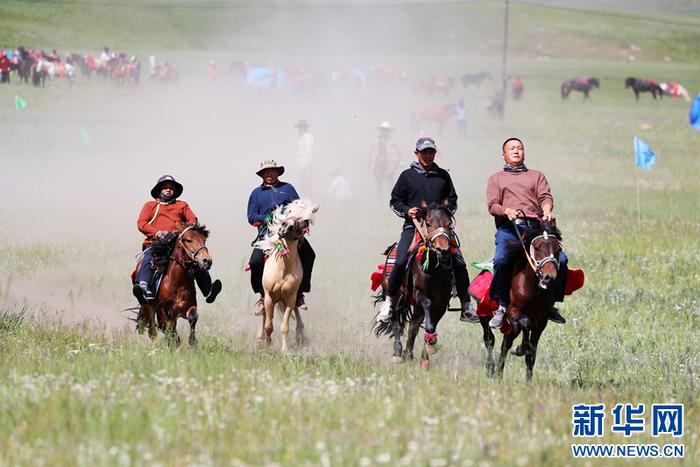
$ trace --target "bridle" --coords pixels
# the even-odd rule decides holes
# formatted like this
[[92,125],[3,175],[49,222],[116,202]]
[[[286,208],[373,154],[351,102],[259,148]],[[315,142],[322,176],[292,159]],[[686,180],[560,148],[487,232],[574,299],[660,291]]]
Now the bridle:
[[176,261],[179,264],[185,269],[189,271],[189,270],[193,268],[187,266],[196,265],[199,269],[203,268],[202,263],[196,258],[199,253],[205,249],[208,253],[208,248],[204,245],[192,252],[184,246],[183,239],[184,234],[190,230],[194,228],[194,226],[189,226],[184,229],[178,236],[178,242],[189,258],[187,262],[188,264],[183,263],[178,259],[172,256],[171,255],[171,259]]
[[[549,233],[545,230],[542,234],[535,237],[530,241],[530,246],[529,253],[524,243],[518,224],[513,220],[512,222],[518,238],[520,242],[529,265],[537,277],[541,279],[542,267],[548,263],[554,263],[555,267],[558,271],[560,264],[559,259],[552,253],[545,257],[538,260],[535,255],[534,244],[536,240],[541,239],[546,242],[550,242],[550,237],[558,243],[561,248],[561,244],[557,238]],[[519,214],[523,214],[523,217],[525,217],[523,212],[519,210]]]

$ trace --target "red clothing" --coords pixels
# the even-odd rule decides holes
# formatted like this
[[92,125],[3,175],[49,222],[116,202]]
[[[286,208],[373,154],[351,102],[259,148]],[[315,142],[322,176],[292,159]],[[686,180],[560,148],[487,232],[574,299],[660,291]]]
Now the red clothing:
[[155,234],[159,231],[177,231],[182,230],[184,224],[193,224],[197,223],[197,218],[186,202],[182,201],[176,201],[170,204],[164,204],[157,200],[153,200],[145,203],[140,213],[137,223],[138,230],[147,236],[144,245],[152,244],[155,239]]
[[553,200],[548,182],[544,174],[536,170],[530,169],[524,172],[512,172],[500,171],[494,174],[488,179],[487,188],[487,200],[489,213],[497,218],[505,215],[504,208],[521,209],[529,217],[536,218],[541,216],[545,205],[553,206]]
[[3,56],[0,60],[0,72],[4,73],[8,73],[10,71],[11,67],[11,63],[9,59],[5,56]]

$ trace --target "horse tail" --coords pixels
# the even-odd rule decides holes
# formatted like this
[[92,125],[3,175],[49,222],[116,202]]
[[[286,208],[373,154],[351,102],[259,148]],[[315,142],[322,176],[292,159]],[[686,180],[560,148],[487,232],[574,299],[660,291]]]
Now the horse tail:
[[[409,322],[413,315],[413,311],[408,302],[408,297],[405,293],[399,296],[394,312],[394,318],[387,322],[377,322],[375,319],[372,325],[372,332],[378,337],[385,335],[394,338],[401,337],[405,328],[407,322]],[[395,320],[398,320],[400,336],[394,336],[394,324]],[[375,299],[375,304],[381,301],[381,292],[378,294],[373,296]]]

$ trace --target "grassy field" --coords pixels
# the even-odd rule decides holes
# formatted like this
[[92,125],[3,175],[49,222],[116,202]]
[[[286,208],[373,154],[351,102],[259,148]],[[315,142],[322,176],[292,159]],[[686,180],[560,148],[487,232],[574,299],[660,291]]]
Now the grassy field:
[[[571,404],[607,404],[605,443],[683,443],[686,457],[659,464],[698,465],[700,304],[697,293],[700,276],[698,135],[687,124],[688,104],[670,99],[655,102],[646,94],[637,102],[622,80],[635,75],[682,82],[693,95],[700,90],[696,48],[698,28],[672,27],[657,20],[696,24],[697,14],[641,13],[644,34],[631,27],[639,20],[573,10],[549,10],[515,1],[512,12],[516,38],[509,69],[526,83],[523,101],[507,103],[505,121],[490,119],[482,105],[494,83],[431,99],[400,89],[360,96],[264,94],[208,82],[205,72],[208,59],[224,60],[238,54],[268,60],[277,50],[280,64],[340,61],[337,56],[314,57],[308,26],[331,8],[318,1],[298,11],[287,7],[276,19],[286,25],[297,14],[300,28],[292,35],[275,34],[252,46],[257,24],[250,16],[240,28],[218,9],[107,10],[114,21],[92,20],[104,7],[65,2],[8,2],[0,4],[0,43],[20,43],[26,36],[41,44],[90,50],[107,44],[142,51],[155,47],[183,70],[180,87],[167,89],[146,81],[138,89],[119,89],[102,81],[81,82],[72,91],[61,81],[45,89],[0,86],[0,187],[0,372],[0,465],[631,465],[642,461],[616,459],[577,461],[572,456]],[[464,98],[471,112],[467,139],[461,139],[451,124],[437,139],[442,150],[437,163],[450,169],[459,194],[458,231],[469,261],[492,255],[493,225],[484,205],[485,178],[500,168],[500,142],[514,133],[525,140],[528,166],[546,171],[571,266],[585,269],[588,283],[561,307],[570,323],[548,327],[541,341],[532,384],[525,385],[523,360],[509,356],[502,381],[486,377],[480,327],[461,323],[451,313],[439,324],[440,350],[427,373],[414,362],[392,366],[390,342],[370,336],[369,274],[381,260],[379,252],[398,235],[400,222],[373,193],[363,163],[376,123],[389,118],[408,164],[416,132],[407,122],[415,105]],[[164,172],[171,172],[186,185],[184,197],[212,231],[213,273],[226,287],[217,302],[200,308],[199,347],[174,349],[137,335],[123,310],[133,304],[127,278],[141,239],[133,223],[151,185]],[[251,315],[252,298],[243,269],[252,235],[243,216],[259,159],[278,158],[288,164],[287,180],[322,204],[311,239],[318,256],[304,345],[288,356],[256,349],[253,336],[260,321]],[[499,6],[479,4],[440,6],[431,21],[455,26],[465,16],[477,26],[464,30],[477,45],[466,58],[454,44],[433,37],[413,48],[400,46],[426,6],[413,6],[392,31],[404,31],[381,52],[415,76],[483,69],[499,71],[497,31],[480,42],[474,35],[498,23]],[[684,403],[684,438],[651,437],[649,431],[628,439],[610,432],[611,406],[623,403]],[[321,154],[314,182],[299,179],[293,161],[295,120],[309,118]],[[336,205],[325,194],[324,176],[333,167],[344,167],[357,193],[351,205]],[[577,93],[561,102],[558,88],[563,80],[584,75],[601,77],[602,87],[585,103]],[[660,156],[651,173],[634,168],[633,136],[643,137]],[[224,24],[242,40],[230,49],[201,30],[204,17],[215,33]],[[350,19],[393,10],[385,5],[378,9],[349,8]],[[14,94],[21,94],[30,105],[22,113],[14,109]],[[339,41],[340,50],[361,51],[364,45]],[[90,146],[79,141],[80,125],[92,134]],[[641,222],[636,209],[636,186],[640,186]],[[481,22],[468,13],[472,7],[484,13]],[[563,45],[581,40],[570,56]],[[36,18],[44,18],[48,28],[36,28]]]

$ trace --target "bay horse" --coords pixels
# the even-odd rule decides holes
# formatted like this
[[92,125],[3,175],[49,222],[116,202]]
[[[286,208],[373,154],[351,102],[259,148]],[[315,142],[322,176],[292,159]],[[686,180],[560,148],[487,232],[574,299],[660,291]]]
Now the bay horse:
[[[452,260],[452,249],[456,237],[452,228],[452,217],[445,203],[428,206],[423,202],[416,217],[418,230],[421,234],[422,240],[415,247],[410,264],[410,274],[399,298],[391,320],[387,323],[375,322],[373,329],[377,336],[388,335],[394,339],[394,350],[392,359],[396,364],[413,358],[414,344],[421,325],[425,321],[424,344],[421,353],[421,368],[430,369],[429,355],[437,353],[437,325],[447,310],[451,298],[453,285]],[[408,326],[405,350],[402,346],[401,339],[406,322]],[[383,289],[386,290],[386,283],[382,283]]]
[[213,262],[206,245],[209,232],[203,224],[185,225],[181,232],[174,232],[172,236],[167,235],[162,239],[157,241],[150,247],[154,249],[154,258],[159,258],[167,264],[167,270],[164,274],[155,300],[140,306],[137,321],[137,329],[141,331],[147,328],[149,337],[156,338],[158,328],[164,333],[170,345],[180,345],[180,340],[176,328],[178,318],[187,319],[190,325],[189,344],[196,345],[195,329],[198,318],[195,285],[193,272],[198,269],[209,269]]
[[632,77],[628,77],[625,81],[625,89],[629,88],[631,87],[635,95],[637,102],[639,99],[639,94],[642,92],[650,92],[652,95],[654,100],[662,98],[663,94],[663,90],[659,84],[656,80],[650,80],[640,79]]
[[562,100],[567,98],[571,91],[581,91],[584,95],[584,99],[590,99],[589,95],[589,91],[593,88],[600,88],[600,83],[598,78],[592,77],[590,78],[586,78],[574,79],[566,81],[561,85],[561,96]]
[[471,73],[464,74],[461,79],[462,85],[465,89],[466,88],[471,85],[475,85],[478,88],[480,88],[481,83],[486,80],[493,80],[492,76],[490,72],[484,71],[484,72],[469,74]]
[[[506,315],[512,328],[503,337],[498,363],[495,369],[496,376],[502,376],[507,354],[516,338],[522,331],[523,337],[522,342],[512,353],[517,356],[525,356],[527,381],[531,380],[536,357],[538,343],[541,335],[547,325],[549,313],[554,303],[554,290],[559,270],[559,255],[562,249],[561,234],[553,222],[540,222],[538,227],[526,230],[521,242],[514,245],[521,253],[514,266],[510,292],[510,301]],[[484,331],[484,342],[488,352],[487,369],[490,376],[494,374],[493,350],[495,338],[489,326],[489,318],[480,317],[480,322]],[[516,232],[520,232],[516,226]]]
[[455,114],[456,104],[452,103],[453,104],[441,105],[429,105],[418,107],[414,112],[412,124],[414,129],[418,129],[421,124],[428,122],[435,123],[438,128],[438,133],[442,133],[444,126]]
[[319,207],[306,200],[296,200],[284,206],[276,208],[268,225],[268,232],[263,239],[255,243],[254,247],[262,249],[267,256],[264,267],[262,282],[265,293],[264,302],[265,311],[257,337],[260,344],[266,347],[270,347],[275,305],[281,303],[284,308],[280,330],[282,341],[281,351],[285,354],[288,350],[289,319],[293,311],[296,319],[296,344],[301,345],[303,341],[303,331],[304,325],[296,303],[297,294],[303,275],[301,260],[298,253],[298,245],[313,223]]

